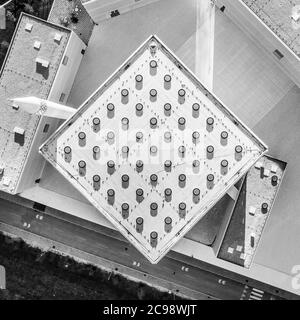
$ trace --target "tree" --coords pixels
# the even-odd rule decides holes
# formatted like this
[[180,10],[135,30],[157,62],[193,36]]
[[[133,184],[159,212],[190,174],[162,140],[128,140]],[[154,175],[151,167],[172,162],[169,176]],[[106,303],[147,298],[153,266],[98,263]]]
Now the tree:
[[0,44],[0,49],[6,51],[8,49],[9,45],[9,43],[5,40],[3,40]]
[[33,8],[30,4],[26,3],[24,3],[24,10],[23,8],[24,12],[25,12],[29,14],[33,14],[34,13],[34,9]]
[[137,295],[139,300],[143,300],[145,296],[145,292],[144,287],[145,287],[141,282],[137,291]]

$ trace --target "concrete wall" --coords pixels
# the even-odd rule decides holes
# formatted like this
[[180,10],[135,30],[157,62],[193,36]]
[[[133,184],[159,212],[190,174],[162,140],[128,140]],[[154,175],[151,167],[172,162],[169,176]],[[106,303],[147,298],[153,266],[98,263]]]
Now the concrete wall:
[[[73,31],[63,56],[48,98],[49,100],[63,104],[65,104],[72,88],[75,77],[77,73],[83,57],[81,51],[86,49],[86,46]],[[57,119],[47,117],[43,117],[39,124],[23,169],[23,173],[17,187],[15,192],[18,193],[22,192],[28,188],[33,187],[37,179],[40,178],[45,164],[44,158],[39,154],[38,150],[41,145],[57,128],[60,121]],[[68,61],[66,65],[62,64],[66,55],[68,57]],[[62,93],[66,94],[63,101],[59,101]],[[49,128],[47,132],[43,132],[46,124],[48,124]]]
[[103,20],[111,18],[111,11],[118,10],[120,14],[126,13],[127,12],[144,6],[154,2],[161,1],[163,0],[93,0],[83,3],[86,9],[94,21],[98,23]]
[[[282,41],[277,36],[274,32],[269,29],[242,1],[238,0],[233,1],[231,0],[216,0],[216,5],[220,8],[225,5],[224,15],[225,14],[233,21],[262,48],[268,52],[270,57],[300,88],[300,58]],[[279,50],[284,56],[280,61],[274,54],[274,50]]]
[[[51,90],[48,99],[52,101],[61,103],[65,104],[70,93],[72,87],[80,65],[83,57],[81,51],[86,49],[87,46],[84,44],[74,32],[72,32],[61,63],[56,76]],[[66,65],[62,64],[65,56],[68,57],[68,61]],[[63,92],[65,94],[65,98],[63,101],[59,101],[60,97]]]

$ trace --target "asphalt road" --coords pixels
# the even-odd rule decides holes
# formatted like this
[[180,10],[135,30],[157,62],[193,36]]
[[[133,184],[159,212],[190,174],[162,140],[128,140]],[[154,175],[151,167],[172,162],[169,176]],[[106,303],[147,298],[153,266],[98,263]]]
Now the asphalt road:
[[[5,200],[1,200],[0,205],[0,222],[5,223],[61,243],[115,262],[151,275],[183,286],[206,295],[213,298],[224,299],[249,299],[251,297],[255,299],[276,299],[276,297],[252,288],[244,284],[199,268],[194,265],[181,262],[173,258],[168,256],[164,258],[156,265],[150,264],[135,248],[131,246],[125,240],[109,236],[53,216],[44,213],[42,220],[36,218],[37,212],[32,209],[20,206]],[[25,227],[23,223],[30,224],[30,228]],[[139,267],[133,265],[134,262],[140,263]],[[185,269],[182,270],[183,265]]]

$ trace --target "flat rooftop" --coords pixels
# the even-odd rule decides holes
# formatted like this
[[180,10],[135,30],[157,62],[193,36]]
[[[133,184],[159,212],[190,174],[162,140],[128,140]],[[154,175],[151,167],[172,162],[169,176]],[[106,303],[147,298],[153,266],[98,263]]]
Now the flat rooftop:
[[157,37],[152,36],[97,90],[69,121],[65,123],[41,148],[42,154],[101,212],[153,263],[157,263],[167,252],[225,193],[262,155],[268,148],[256,137],[223,105],[211,94],[200,83]]
[[264,228],[268,219],[272,213],[272,209],[284,175],[286,167],[286,163],[264,155],[247,173],[243,180],[242,188],[237,200],[227,229],[218,253],[218,257],[245,267],[249,268],[259,245],[260,238],[262,237]]
[[280,39],[300,58],[300,0],[291,0],[287,1],[277,0],[242,0]]
[[[46,99],[50,93],[53,83],[70,35],[70,31],[66,29],[26,14],[22,14],[17,26],[0,75],[0,110],[1,114],[0,121],[0,167],[4,170],[0,176],[0,190],[7,191],[13,193],[16,187],[33,140],[40,118],[36,115],[31,115],[18,109],[13,109],[11,104],[7,99],[24,96],[34,96]],[[55,41],[55,35],[61,36],[60,41]]]

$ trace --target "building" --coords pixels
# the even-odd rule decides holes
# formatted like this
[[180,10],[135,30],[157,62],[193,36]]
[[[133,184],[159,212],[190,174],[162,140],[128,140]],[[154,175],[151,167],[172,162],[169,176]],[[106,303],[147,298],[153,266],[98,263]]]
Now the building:
[[240,187],[238,196],[235,200],[235,204],[231,213],[231,217],[228,221],[227,227],[223,229],[224,233],[220,232],[221,240],[217,246],[217,257],[246,268],[250,268],[261,239],[267,221],[271,214],[274,203],[286,170],[286,163],[268,156],[263,156],[248,172],[245,176]]
[[270,59],[274,60],[288,75],[299,87],[300,85],[300,18],[300,1],[291,1],[269,0],[265,1],[251,0],[240,0],[236,1],[224,0],[216,0],[215,2],[218,7],[235,22],[236,22],[243,31],[250,36],[269,53]]
[[[192,276],[192,273],[198,266],[201,272],[201,264],[204,262],[213,270],[219,268],[217,275],[233,272],[234,277],[240,276],[240,285],[250,282],[254,279],[277,287],[273,292],[275,295],[278,287],[295,293],[297,291],[292,287],[292,277],[289,272],[281,267],[277,269],[277,265],[265,263],[264,260],[257,260],[253,262],[257,249],[268,240],[268,236],[260,241],[267,219],[277,213],[276,223],[281,232],[282,226],[295,227],[296,223],[291,226],[290,221],[296,222],[295,214],[291,220],[278,218],[278,211],[284,212],[277,207],[283,203],[287,207],[286,201],[295,206],[294,202],[297,203],[295,195],[290,191],[296,189],[290,187],[298,184],[289,177],[289,192],[281,192],[281,201],[276,202],[277,208],[270,214],[286,168],[286,163],[265,155],[254,166],[251,166],[260,156],[257,154],[252,157],[251,152],[244,158],[248,160],[247,165],[240,170],[238,167],[242,164],[237,160],[237,167],[224,175],[223,183],[220,183],[218,191],[211,179],[207,180],[209,170],[214,170],[212,163],[217,159],[216,152],[219,152],[220,137],[216,136],[203,149],[203,158],[206,158],[208,166],[204,166],[201,174],[207,184],[200,188],[200,197],[207,203],[206,209],[193,201],[197,201],[198,190],[195,190],[195,197],[190,196],[196,188],[187,187],[187,197],[200,214],[195,214],[195,220],[187,221],[183,218],[178,219],[179,216],[178,203],[175,202],[169,216],[159,216],[158,208],[160,204],[162,208],[161,197],[155,202],[158,205],[151,208],[151,204],[148,199],[137,205],[136,198],[122,199],[122,203],[113,203],[118,210],[111,210],[111,204],[108,205],[108,201],[119,198],[111,196],[120,192],[128,192],[130,187],[132,187],[132,180],[134,184],[137,180],[131,178],[136,175],[130,171],[129,181],[122,181],[122,177],[128,173],[122,173],[119,167],[111,180],[109,179],[104,184],[96,175],[88,175],[93,161],[101,161],[102,152],[110,151],[106,149],[93,148],[98,146],[99,141],[93,138],[94,130],[98,130],[99,126],[86,118],[89,111],[95,109],[98,103],[101,104],[101,90],[107,90],[103,86],[90,96],[90,92],[84,87],[96,89],[93,86],[97,86],[104,81],[104,84],[108,84],[107,91],[111,91],[115,83],[120,83],[114,78],[119,73],[121,78],[127,78],[131,68],[141,67],[137,52],[130,59],[135,62],[128,66],[127,62],[110,79],[108,82],[105,79],[107,75],[114,71],[131,49],[131,52],[144,39],[156,31],[156,24],[158,25],[158,31],[164,40],[168,41],[168,44],[176,54],[180,56],[198,76],[197,68],[194,69],[194,58],[197,55],[203,61],[211,60],[215,62],[213,58],[213,50],[207,50],[206,55],[199,55],[199,42],[202,46],[203,42],[198,40],[207,38],[207,34],[197,37],[199,21],[207,20],[208,24],[214,24],[214,19],[207,19],[207,12],[203,10],[203,20],[201,14],[197,14],[197,25],[194,29],[195,11],[199,9],[198,5],[203,1],[165,1],[149,0],[134,1],[122,1],[112,3],[109,1],[87,1],[84,5],[87,8],[96,4],[104,5],[103,10],[99,10],[95,7],[95,20],[103,22],[96,32],[98,35],[92,39],[94,41],[87,56],[86,54],[84,66],[80,70],[76,85],[72,89],[84,98],[89,97],[81,109],[83,119],[87,121],[84,125],[84,129],[77,132],[68,146],[67,144],[62,148],[64,134],[79,129],[77,126],[81,119],[78,117],[81,111],[72,117],[75,121],[68,130],[65,126],[52,138],[57,140],[48,140],[54,144],[42,151],[48,160],[59,170],[59,172],[45,161],[42,161],[40,156],[30,158],[30,162],[27,160],[27,155],[37,155],[37,150],[47,137],[57,126],[58,121],[49,118],[41,118],[38,121],[47,121],[45,124],[51,124],[48,132],[41,139],[37,138],[35,146],[24,154],[28,170],[21,170],[20,178],[18,180],[29,183],[25,185],[20,184],[16,192],[20,192],[20,196],[12,196],[1,193],[1,197],[23,204],[24,202],[29,210],[32,208],[39,211],[39,215],[47,215],[50,212],[49,217],[56,214],[58,219],[57,226],[60,226],[62,221],[67,222],[70,229],[74,228],[74,234],[66,236],[72,239],[69,243],[70,246],[84,251],[83,242],[88,242],[88,246],[91,246],[91,242],[81,240],[80,236],[77,238],[78,225],[87,232],[81,234],[86,240],[91,230],[97,230],[97,234],[105,235],[107,244],[104,258],[109,262],[109,266],[118,263],[112,270],[120,270],[126,274],[126,269],[134,272],[134,276],[139,275],[141,281],[145,280],[146,272],[150,279],[152,275],[157,275],[163,279],[168,271],[172,277],[172,289],[174,276],[176,272],[176,283],[183,279],[182,283],[184,286],[189,282],[189,287],[191,283],[200,284],[197,281],[200,277],[199,274]],[[218,76],[215,75],[214,87],[220,87],[220,82],[228,82],[229,86],[226,88],[225,84],[221,88],[230,93],[224,95],[224,92],[220,91],[218,93],[223,99],[228,95],[236,96],[241,93],[246,95],[242,89],[239,93],[230,90],[243,87],[253,96],[258,93],[248,85],[257,81],[251,73],[246,82],[233,72],[230,72],[223,78],[222,68],[226,63],[228,56],[235,56],[231,50],[218,50],[216,60],[222,61],[221,68],[218,62]],[[210,93],[210,86],[206,86],[209,91],[206,90],[201,85],[195,90],[199,94],[201,102],[203,99],[209,103],[205,103],[210,111],[221,110],[214,104],[216,102],[226,114],[225,118],[229,121],[231,127],[232,120],[237,119],[238,127],[234,131],[238,137],[246,135],[252,144],[260,141],[245,127],[240,131],[242,124],[223,104]],[[283,153],[282,150],[286,151],[293,143],[291,133],[285,131],[284,119],[280,124],[274,115],[271,115],[269,120],[264,122],[264,126],[271,132],[276,125],[278,132],[272,132],[272,137],[274,136],[275,144],[280,147],[280,152],[274,151],[272,147],[272,153],[286,159],[287,153]],[[76,1],[54,1],[54,5],[67,7],[53,8],[50,15],[51,22],[64,23],[65,17],[70,17],[66,20],[69,22],[76,9]],[[267,100],[259,93],[256,100],[249,99],[249,104],[239,106],[244,110],[241,112],[230,102],[227,103],[254,130],[257,131],[252,122],[249,124],[243,114],[248,113],[249,117],[254,117],[261,112],[261,106]],[[163,106],[163,99],[175,99],[175,105],[186,98],[185,95],[178,95],[178,90],[166,90],[167,94],[162,98],[158,89],[156,89],[157,84],[164,91],[165,80],[163,82],[151,82],[151,88],[147,88],[145,96],[138,98],[153,103],[151,100],[155,100],[155,95],[150,95],[150,90],[155,89],[158,94],[157,98]],[[12,214],[11,223],[21,230],[24,222],[30,230],[33,237],[34,233],[47,235],[49,229],[55,229],[55,223],[47,229],[43,224],[35,223],[35,217],[25,217],[20,214],[21,222]],[[224,24],[220,24],[220,19],[226,20],[225,28],[229,36],[223,40],[228,43],[235,42],[235,50],[240,44],[241,38],[239,31],[228,28],[228,20],[221,11],[225,12],[223,6],[222,11],[217,10],[217,26],[220,27],[216,33],[212,28],[209,38],[223,32]],[[135,206],[140,212],[145,212],[148,220],[143,220],[143,227],[146,227],[143,231],[146,238],[144,243],[137,241],[140,234],[136,223],[138,217],[131,219],[126,216],[129,213],[133,216],[136,212],[133,213],[127,210]],[[157,175],[162,180],[163,174],[152,171],[155,166],[150,163],[146,165],[149,171],[150,180],[145,178],[142,188],[145,194],[152,192],[157,186],[155,186],[155,179],[151,180],[151,175]],[[189,85],[183,89],[185,93],[189,92],[189,87],[199,83],[184,66],[181,70],[177,69],[179,82],[186,76],[192,78],[188,82]],[[23,135],[26,138],[27,127],[25,128],[21,121],[11,128],[16,141],[20,142]],[[122,152],[118,154],[122,162],[129,155],[129,163],[136,168],[136,161],[131,161],[130,155],[132,145],[118,144]],[[124,94],[123,101],[121,99],[121,85],[111,94],[115,100],[114,106],[128,107],[126,104],[126,94]],[[183,66],[180,61],[157,39],[158,42],[166,48],[167,58],[160,61],[162,65],[175,62],[177,66]],[[79,25],[75,22],[68,25],[70,35],[75,32],[84,42],[90,31],[83,33],[78,30]],[[291,108],[285,113],[288,117],[292,135],[298,126],[291,119],[296,121],[295,109]],[[265,81],[256,83],[256,85],[261,86],[261,90],[268,97],[274,94],[274,86],[265,86]],[[114,186],[104,191],[113,190],[114,192],[104,193],[104,197],[93,199],[93,195],[101,182],[100,188]],[[42,98],[48,97],[27,89],[13,96],[13,86],[11,86],[11,94],[8,97],[14,96],[35,95]],[[171,134],[184,127],[184,121],[178,119],[171,124]],[[133,243],[148,258],[146,259],[139,254],[139,252],[127,244],[129,243],[116,231],[120,230],[126,236],[130,243]],[[171,178],[172,192],[179,184],[184,185],[184,181],[179,181],[179,173]],[[249,64],[245,63],[245,59],[233,59],[232,64],[238,64],[243,66],[240,69],[246,74],[246,66],[249,68]],[[0,166],[0,180],[7,171],[7,162]],[[146,63],[139,79],[146,79],[149,65]],[[131,16],[136,19],[128,19],[128,15],[124,15],[127,19],[123,19],[123,14],[140,6],[140,10],[131,12]],[[147,261],[158,262],[174,243],[172,249],[162,261],[155,266]],[[122,123],[121,132],[126,132],[123,128],[133,125],[136,126],[137,123],[127,122]],[[140,22],[141,28],[137,30],[130,20],[135,22],[143,19],[144,25]],[[246,61],[251,64],[257,59],[262,65],[268,59],[255,57],[252,61]],[[179,235],[173,223],[177,219],[180,222],[176,224],[183,227]],[[264,247],[260,250],[264,256],[271,255],[269,248]],[[226,166],[224,166],[224,172],[218,160],[215,167],[217,171],[225,173]],[[132,93],[138,93],[140,91],[134,87],[129,90],[129,101],[132,98]],[[278,237],[278,231],[272,230],[281,245],[286,237]],[[234,75],[241,83],[241,86],[235,82],[232,85],[230,76]],[[152,232],[160,228],[161,232],[166,237],[162,239],[159,236],[160,232],[151,236]],[[268,144],[273,144],[269,134],[261,135],[261,132],[266,132],[261,129],[260,136],[269,139]],[[154,129],[148,127],[150,122],[145,121],[146,135]],[[266,76],[263,69],[264,80],[273,80],[271,72]],[[85,148],[78,145],[80,143],[87,143],[88,148],[86,153],[81,152]],[[298,157],[289,152],[287,160],[292,161]],[[11,111],[11,106],[18,110],[18,105],[7,104],[8,107],[4,110]],[[47,66],[47,61],[42,56],[38,61],[41,64]],[[290,97],[286,104],[289,107],[292,105],[297,105]],[[122,16],[112,21],[111,18],[114,18],[116,9]],[[141,8],[145,4],[156,2],[152,7]],[[121,245],[118,247],[113,239],[119,237]],[[104,113],[104,125],[111,120]],[[50,241],[54,236],[58,238],[58,233],[48,234]],[[285,143],[278,143],[280,137],[286,136]],[[282,244],[282,253],[287,251],[286,242]],[[24,119],[32,119],[33,117],[23,112]],[[213,287],[222,287],[223,284],[212,282]],[[200,128],[203,136],[208,132],[206,128]],[[59,152],[57,158],[55,142],[58,142]],[[125,138],[117,130],[115,137]],[[194,115],[183,116],[187,122]],[[104,65],[109,65],[112,70],[108,73]],[[296,211],[288,207],[285,214]],[[267,38],[277,37],[272,31]],[[253,101],[263,100],[258,107]],[[265,145],[261,144],[261,154],[265,151]],[[279,66],[277,59],[272,52],[272,58]],[[179,147],[184,145],[186,141],[187,145],[191,142],[188,138]],[[86,181],[83,189],[78,182]],[[193,212],[181,210],[182,215]],[[120,118],[119,124],[123,118],[116,112],[116,117]],[[145,150],[145,157],[149,154],[150,148]],[[191,273],[187,277],[185,273],[190,268]],[[252,46],[246,41],[245,47],[249,48]],[[225,180],[232,175],[232,179],[228,182]],[[138,107],[134,112],[142,113]],[[102,210],[103,206],[109,209],[105,212]],[[178,155],[179,148],[173,148]],[[193,40],[197,39],[198,49]],[[122,6],[126,2],[132,6]],[[218,41],[208,41],[214,45]],[[37,136],[43,131],[41,126]],[[107,110],[107,104],[104,104],[104,111]],[[226,5],[225,13],[230,11]],[[13,117],[10,118],[12,124],[15,119]],[[66,163],[66,159],[72,160],[70,163]],[[169,260],[177,261],[173,265]],[[225,294],[228,287],[223,287]],[[164,17],[158,21],[157,16]],[[61,83],[64,84],[64,78],[62,76]],[[129,147],[129,154],[127,148],[124,148],[124,153],[122,147]],[[226,56],[220,59],[221,53]],[[104,162],[104,167],[107,168],[107,162]],[[175,80],[170,72],[171,80]],[[270,131],[270,123],[274,125]],[[42,178],[34,183],[34,179]],[[208,186],[213,188],[208,190],[205,189]],[[2,190],[8,191],[3,185]],[[148,223],[153,218],[154,223]],[[62,103],[66,103],[66,96]],[[263,118],[263,115],[259,114],[259,118]],[[81,159],[74,158],[74,154]],[[247,206],[243,205],[247,199]],[[82,102],[73,105],[79,106]],[[168,242],[163,239],[172,239]],[[257,50],[262,55],[262,50]],[[41,169],[31,168],[36,166]],[[114,43],[111,39],[117,39]],[[155,115],[149,118],[157,118]],[[100,129],[103,122],[100,121]],[[292,176],[296,169],[292,170]],[[290,200],[285,201],[282,197]],[[225,160],[229,162],[226,155]],[[61,237],[63,243],[65,238]],[[213,71],[210,77],[213,78]],[[84,161],[79,165],[80,160]],[[204,194],[201,191],[204,187]],[[122,142],[122,138],[117,141]],[[136,195],[136,190],[132,194]],[[129,235],[127,230],[132,233]],[[84,85],[78,85],[81,82]],[[100,150],[100,159],[98,160]],[[278,73],[283,74],[280,70]],[[131,80],[136,81],[133,77]],[[132,115],[134,120],[135,114]],[[165,190],[162,183],[161,186]],[[160,148],[157,151],[160,152]]]
[[42,154],[51,163],[126,237],[153,263],[157,263],[186,232],[193,227],[207,212],[254,164],[266,152],[267,147],[248,129],[219,101],[215,98],[169,50],[157,37],[152,36],[83,104],[73,117],[64,123],[62,127],[41,147]]
[[80,0],[64,1],[66,0],[54,0],[51,10],[49,14],[48,21],[49,21],[58,25],[62,25],[70,29],[87,45],[88,45],[90,39],[93,31],[94,26],[94,22],[91,17],[88,13]]
[[17,105],[12,105],[8,100],[22,96],[35,96],[61,103],[65,103],[67,99],[82,58],[86,45],[75,33],[64,27],[34,17],[26,14],[22,14],[18,23],[0,74],[0,108],[1,112],[0,125],[1,136],[0,145],[1,153],[0,160],[1,166],[0,189],[14,194],[18,193],[33,185],[40,176],[44,163],[43,159],[37,152],[39,146],[57,127],[59,121],[48,118],[42,118],[39,114],[30,115],[20,111]]

